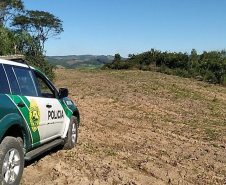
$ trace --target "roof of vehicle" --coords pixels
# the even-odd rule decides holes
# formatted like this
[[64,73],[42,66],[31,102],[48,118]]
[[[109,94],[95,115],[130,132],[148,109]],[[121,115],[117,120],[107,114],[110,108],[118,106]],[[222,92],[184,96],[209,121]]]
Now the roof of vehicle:
[[[5,64],[17,66],[28,68],[29,68],[28,64],[27,64],[20,59],[15,58],[15,62],[14,60],[13,62],[11,57],[10,59],[12,60],[5,59],[1,59],[3,57],[0,57],[0,65],[1,64]],[[34,68],[30,66],[32,69]]]

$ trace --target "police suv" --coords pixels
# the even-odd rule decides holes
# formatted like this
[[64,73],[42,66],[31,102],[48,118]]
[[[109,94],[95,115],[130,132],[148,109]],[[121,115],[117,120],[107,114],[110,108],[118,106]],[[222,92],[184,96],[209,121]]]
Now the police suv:
[[25,160],[31,160],[44,152],[52,148],[60,145],[67,149],[71,149],[76,145],[77,139],[77,129],[79,125],[79,112],[77,108],[68,97],[68,90],[65,88],[56,89],[50,80],[40,71],[24,63],[0,59],[0,144],[0,180],[1,184],[19,184],[22,176]]

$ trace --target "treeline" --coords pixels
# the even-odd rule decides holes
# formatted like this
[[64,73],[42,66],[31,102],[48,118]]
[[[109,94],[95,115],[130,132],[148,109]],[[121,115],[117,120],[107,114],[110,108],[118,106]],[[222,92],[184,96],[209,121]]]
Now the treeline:
[[201,80],[219,84],[226,85],[226,50],[218,51],[213,51],[207,52],[205,51],[201,54],[197,54],[197,51],[193,48],[190,54],[186,53],[178,52],[179,53],[173,52],[162,52],[158,50],[152,49],[150,51],[135,55],[130,53],[128,60],[121,60],[121,56],[117,53],[113,62],[103,66],[103,69],[130,69],[149,70],[147,71],[153,70],[171,75],[175,75],[188,78],[195,78]]
[[50,38],[60,34],[63,30],[62,25],[62,21],[58,18],[48,12],[40,11],[26,10],[22,0],[1,0],[0,3],[0,56],[11,55],[24,55],[27,63],[36,67],[41,70],[48,75],[48,77],[52,79],[54,76],[53,70],[53,66],[45,60],[45,53],[44,46],[46,41]]

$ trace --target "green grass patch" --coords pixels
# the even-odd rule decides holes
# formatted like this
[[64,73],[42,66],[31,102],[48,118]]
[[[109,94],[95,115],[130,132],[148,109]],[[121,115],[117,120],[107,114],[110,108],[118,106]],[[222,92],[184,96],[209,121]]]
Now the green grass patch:
[[217,138],[218,134],[219,133],[215,130],[211,129],[205,129],[205,132],[211,140],[215,140]]

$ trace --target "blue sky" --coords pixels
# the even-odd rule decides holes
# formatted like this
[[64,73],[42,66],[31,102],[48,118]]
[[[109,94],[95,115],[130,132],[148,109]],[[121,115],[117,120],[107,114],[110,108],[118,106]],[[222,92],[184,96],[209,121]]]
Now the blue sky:
[[190,53],[191,49],[196,49],[200,54],[204,51],[219,50],[226,49],[226,0],[23,0],[26,9],[31,10],[40,10],[49,12],[58,17],[63,21],[64,32],[56,39],[51,38],[46,43],[45,47],[46,51],[46,55],[80,55],[84,54],[101,55],[113,55],[117,53],[126,58],[130,54],[138,54],[149,50],[152,48],[163,51],[180,52],[178,51]]

